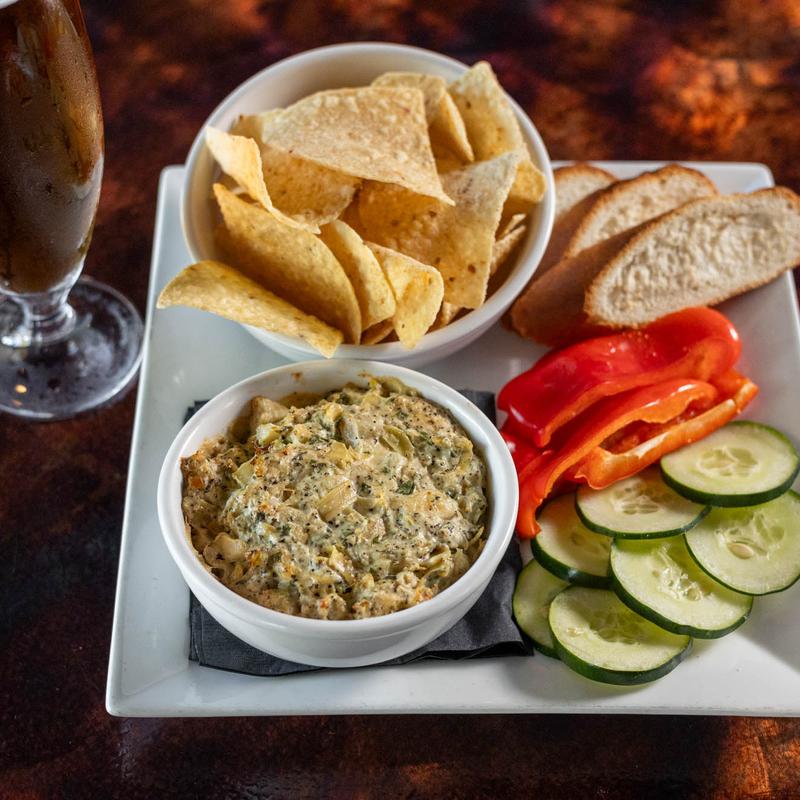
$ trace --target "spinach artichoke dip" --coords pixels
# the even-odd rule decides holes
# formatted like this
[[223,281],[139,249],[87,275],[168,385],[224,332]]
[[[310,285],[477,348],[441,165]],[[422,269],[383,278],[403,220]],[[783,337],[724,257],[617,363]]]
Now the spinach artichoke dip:
[[367,388],[350,385],[309,403],[282,404],[261,396],[251,400],[250,417],[238,421],[227,434],[205,441],[197,452],[181,461],[184,480],[182,508],[192,543],[209,570],[231,590],[263,606],[290,614],[319,619],[356,619],[383,615],[415,605],[436,595],[457,580],[475,561],[483,546],[487,505],[485,464],[468,437],[449,413],[394,379],[371,379]]

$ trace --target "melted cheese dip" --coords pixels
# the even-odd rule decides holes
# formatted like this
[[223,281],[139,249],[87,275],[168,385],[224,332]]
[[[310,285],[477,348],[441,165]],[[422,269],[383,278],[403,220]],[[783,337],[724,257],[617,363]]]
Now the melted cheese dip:
[[249,419],[240,420],[228,434],[205,442],[195,454],[183,460],[183,512],[195,548],[213,574],[235,592],[266,607],[298,616],[326,619],[353,619],[383,615],[426,601],[451,584],[467,570],[483,548],[486,507],[485,465],[463,430],[446,411],[393,379],[371,380],[367,389],[350,385],[319,400],[291,408],[262,397],[253,398]]

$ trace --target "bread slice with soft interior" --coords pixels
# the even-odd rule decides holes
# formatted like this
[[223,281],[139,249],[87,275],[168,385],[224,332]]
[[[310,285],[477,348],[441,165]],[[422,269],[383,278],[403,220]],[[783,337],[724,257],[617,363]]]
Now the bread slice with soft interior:
[[537,268],[536,274],[537,278],[547,272],[561,259],[566,248],[579,225],[603,190],[616,181],[615,177],[603,169],[584,163],[579,163],[554,170],[554,176],[556,207],[553,227],[547,248]]
[[555,219],[557,220],[565,213],[579,202],[589,195],[608,186],[616,181],[616,177],[606,170],[587,163],[577,163],[555,169],[553,174],[555,185]]
[[642,326],[668,313],[692,306],[713,305],[771,281],[783,272],[800,264],[800,197],[787,188],[778,187],[755,192],[707,198],[695,201],[652,222],[622,247],[588,283],[583,310],[588,324],[615,327]]
[[586,288],[595,277],[636,233],[643,228],[645,224],[624,232],[584,250],[573,258],[563,259],[552,269],[531,283],[517,299],[511,308],[511,325],[521,335],[550,346],[558,346],[605,332],[606,328],[589,324],[583,310]]
[[778,187],[752,193],[702,198],[598,243],[561,262],[542,278],[533,282],[515,303],[511,315],[513,327],[522,335],[551,346],[558,346],[615,328],[643,326],[667,314],[692,306],[713,305],[766,283],[800,263],[800,198],[789,189]]
[[563,251],[562,257],[567,258],[574,256],[582,250],[623,231],[629,229],[698,198],[718,194],[717,190],[712,181],[698,171],[675,164],[670,164],[664,167],[629,180],[616,182],[603,191],[577,225]]

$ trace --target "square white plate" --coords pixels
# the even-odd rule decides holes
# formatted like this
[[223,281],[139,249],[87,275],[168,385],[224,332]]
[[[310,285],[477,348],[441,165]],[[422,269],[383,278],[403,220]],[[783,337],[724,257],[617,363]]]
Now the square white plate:
[[[692,656],[670,675],[650,685],[629,689],[591,683],[548,657],[510,657],[460,662],[424,662],[403,666],[320,672],[276,678],[252,677],[201,667],[187,660],[189,592],[162,541],[155,508],[156,481],[164,454],[180,426],[186,408],[195,400],[209,398],[235,381],[285,362],[233,323],[189,308],[154,313],[155,298],[167,281],[189,262],[178,217],[182,167],[168,167],[161,176],[146,323],[146,339],[133,436],[110,657],[106,705],[111,714],[126,716],[189,716],[398,713],[654,713],[800,716],[800,587],[756,601],[751,619],[737,632],[716,642],[697,641]],[[728,303],[723,309],[737,325],[744,342],[743,368],[762,388],[748,415],[776,425],[800,443],[800,416],[796,413],[800,383],[800,329],[791,273],[771,284]],[[498,326],[465,350],[424,370],[454,386],[497,391],[509,378],[530,366],[541,350]],[[764,165],[696,163],[725,192],[750,191],[773,184],[771,173]],[[611,162],[598,164],[622,178],[662,165],[654,162]]]

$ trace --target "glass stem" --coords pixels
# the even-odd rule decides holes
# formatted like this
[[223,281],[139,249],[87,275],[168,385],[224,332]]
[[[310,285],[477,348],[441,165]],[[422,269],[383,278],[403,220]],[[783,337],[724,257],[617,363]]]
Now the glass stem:
[[75,326],[75,312],[67,301],[69,288],[45,293],[22,300],[25,323],[30,332],[30,342],[35,345],[52,343],[67,337],[73,330]]
[[58,286],[46,292],[25,294],[9,293],[7,297],[8,301],[15,305],[21,313],[17,324],[3,333],[2,344],[12,347],[36,347],[57,342],[68,337],[75,328],[76,316],[74,311],[67,301],[67,297],[80,272],[79,268]]

